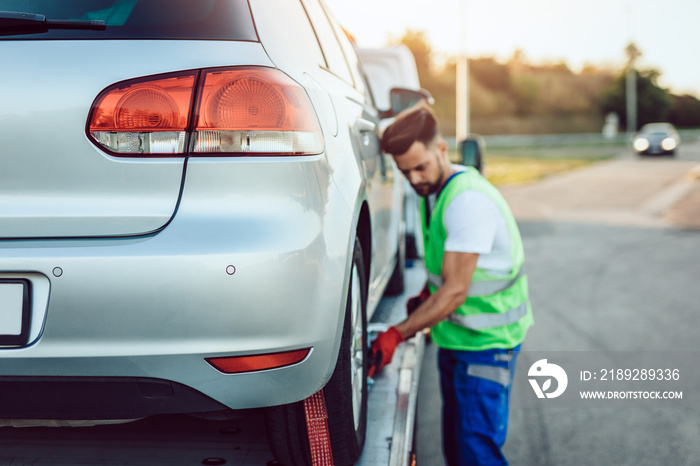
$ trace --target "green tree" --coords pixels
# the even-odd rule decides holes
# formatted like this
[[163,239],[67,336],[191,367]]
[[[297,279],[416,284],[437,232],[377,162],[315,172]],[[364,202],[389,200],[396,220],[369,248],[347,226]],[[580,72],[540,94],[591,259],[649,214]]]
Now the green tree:
[[692,127],[700,127],[700,100],[691,95],[683,95],[679,96],[675,95],[671,95],[671,99],[673,103],[671,110],[668,117],[670,122],[679,127],[691,128]]
[[516,75],[513,80],[513,90],[512,95],[515,102],[516,114],[520,116],[525,116],[533,114],[540,97],[541,90],[539,81],[532,75],[523,74],[521,75]]
[[[636,81],[637,95],[637,122],[638,128],[647,123],[667,120],[672,106],[672,101],[667,91],[658,86],[657,82],[660,75],[659,71],[652,69],[640,71],[635,70],[637,77]],[[620,116],[621,126],[625,127],[627,122],[625,98],[626,75],[623,71],[613,82],[604,93],[601,107],[604,114],[615,112]]]
[[507,93],[511,92],[511,77],[507,66],[497,62],[493,57],[483,57],[485,58],[469,59],[469,65],[470,77],[479,82],[482,86],[490,91]]
[[[483,134],[530,133],[596,131],[602,126],[601,108],[603,91],[615,80],[615,73],[608,69],[589,66],[580,73],[574,73],[563,61],[536,65],[529,61],[522,51],[517,50],[507,62],[501,62],[491,57],[469,58],[470,81],[469,85],[470,115],[472,131]],[[430,91],[435,99],[435,111],[445,136],[455,135],[456,91],[456,57],[436,56],[425,32],[409,29],[401,37],[393,39],[389,43],[406,45],[414,55],[422,87]],[[624,97],[620,108],[624,111]]]
[[431,90],[429,86],[433,83],[433,50],[427,39],[426,32],[408,29],[398,41],[392,41],[395,43],[402,44],[408,47],[413,54],[415,59],[419,77],[422,86],[427,89]]
[[456,90],[455,73],[455,65],[453,59],[439,69],[435,67],[433,51],[425,32],[408,29],[401,38],[391,42],[402,44],[408,47],[415,59],[421,86],[432,94],[435,100],[434,110],[444,134],[453,134],[455,125],[455,111],[456,106],[455,99]]

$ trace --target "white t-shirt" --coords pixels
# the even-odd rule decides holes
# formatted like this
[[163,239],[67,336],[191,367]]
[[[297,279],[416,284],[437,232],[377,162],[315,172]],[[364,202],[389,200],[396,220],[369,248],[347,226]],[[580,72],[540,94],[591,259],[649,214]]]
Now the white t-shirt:
[[[500,276],[508,275],[513,267],[511,255],[511,240],[506,221],[496,203],[485,194],[479,191],[468,190],[461,193],[456,196],[445,211],[444,220],[447,235],[444,247],[445,251],[475,253],[480,255],[477,263],[478,267],[495,275]],[[433,204],[435,195],[428,200]]]

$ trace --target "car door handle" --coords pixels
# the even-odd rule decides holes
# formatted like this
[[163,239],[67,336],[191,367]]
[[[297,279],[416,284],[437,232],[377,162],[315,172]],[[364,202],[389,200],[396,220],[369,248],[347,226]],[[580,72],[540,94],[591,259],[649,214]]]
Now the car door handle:
[[370,121],[363,118],[357,118],[356,121],[355,125],[358,131],[361,132],[373,132],[376,130],[377,126],[376,124]]

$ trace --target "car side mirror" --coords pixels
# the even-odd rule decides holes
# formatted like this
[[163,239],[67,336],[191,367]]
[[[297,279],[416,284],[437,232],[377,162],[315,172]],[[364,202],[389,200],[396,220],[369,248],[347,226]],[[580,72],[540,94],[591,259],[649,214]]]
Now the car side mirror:
[[480,173],[482,170],[482,161],[484,144],[482,138],[475,136],[471,136],[464,140],[460,141],[458,147],[461,158],[461,163],[466,166],[475,167]]
[[434,100],[430,92],[424,89],[415,90],[400,88],[392,88],[390,91],[390,109],[381,113],[381,118],[389,118],[394,116],[404,110],[413,106],[422,100],[426,100],[431,105],[433,105]]

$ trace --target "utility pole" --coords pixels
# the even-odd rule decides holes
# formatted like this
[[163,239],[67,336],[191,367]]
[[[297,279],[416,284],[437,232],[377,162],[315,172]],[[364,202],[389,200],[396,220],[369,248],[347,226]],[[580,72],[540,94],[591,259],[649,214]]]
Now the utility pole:
[[637,60],[642,54],[633,42],[632,11],[631,5],[627,5],[628,33],[630,37],[630,41],[625,50],[627,56],[626,73],[626,109],[627,135],[630,141],[637,129],[637,87],[636,83],[637,79],[636,64]]
[[637,129],[637,87],[636,83],[637,79],[636,62],[641,55],[641,53],[632,41],[625,49],[628,58],[626,68],[626,101],[627,131],[628,135],[630,139]]
[[457,0],[459,8],[458,15],[458,25],[460,42],[456,70],[456,137],[457,143],[464,140],[468,137],[470,131],[469,110],[469,68],[467,54],[467,4],[468,0]]

